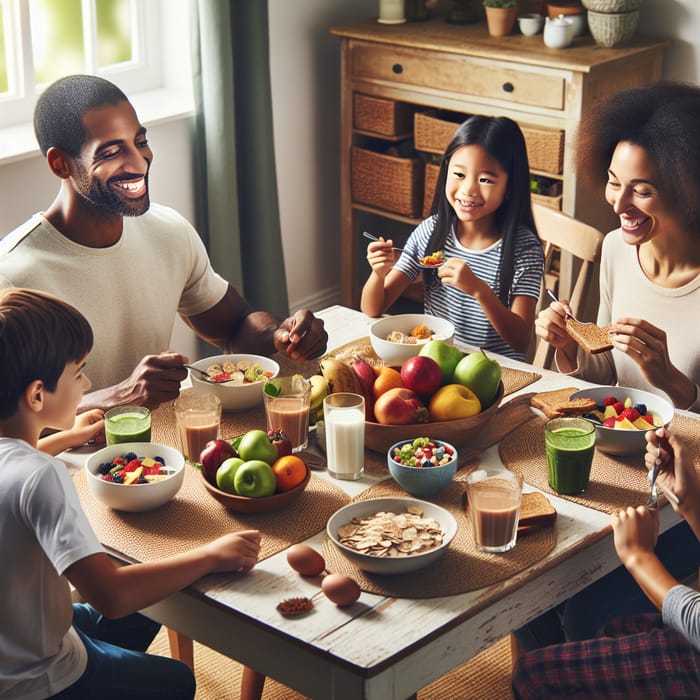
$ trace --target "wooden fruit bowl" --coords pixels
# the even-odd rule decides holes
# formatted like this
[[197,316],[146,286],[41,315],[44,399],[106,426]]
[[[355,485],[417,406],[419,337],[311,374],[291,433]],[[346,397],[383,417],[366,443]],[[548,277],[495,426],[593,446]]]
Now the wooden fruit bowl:
[[435,422],[406,425],[387,425],[366,421],[365,426],[365,447],[377,452],[384,453],[396,442],[421,437],[427,437],[448,442],[458,448],[467,445],[483,428],[491,419],[499,406],[504,394],[504,387],[501,381],[497,395],[492,403],[478,414],[467,418]]
[[258,498],[248,497],[230,494],[219,489],[206,480],[202,471],[200,469],[200,477],[207,491],[212,496],[230,510],[243,513],[261,513],[273,511],[288,505],[297,499],[305,489],[311,477],[311,472],[307,465],[307,471],[305,479],[298,485],[287,491],[275,493],[270,496]]

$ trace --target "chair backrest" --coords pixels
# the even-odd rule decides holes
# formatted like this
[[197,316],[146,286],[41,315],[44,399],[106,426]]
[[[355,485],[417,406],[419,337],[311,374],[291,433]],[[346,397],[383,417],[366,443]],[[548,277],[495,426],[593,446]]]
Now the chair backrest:
[[[600,261],[600,254],[604,234],[594,227],[584,223],[560,211],[541,205],[533,203],[532,207],[537,231],[543,243],[545,258],[545,273],[543,283],[543,292],[539,306],[543,308],[551,303],[544,293],[544,287],[552,287],[556,281],[556,272],[551,265],[557,261],[562,251],[572,257],[578,271],[573,282],[572,291],[568,300],[574,316],[579,316],[592,279],[596,264]],[[547,343],[537,337],[532,363],[538,367],[549,368],[553,361],[554,349]]]

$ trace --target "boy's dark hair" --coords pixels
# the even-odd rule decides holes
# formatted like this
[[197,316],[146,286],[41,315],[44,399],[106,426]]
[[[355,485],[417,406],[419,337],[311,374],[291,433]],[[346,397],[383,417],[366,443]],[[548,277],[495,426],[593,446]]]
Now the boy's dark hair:
[[[503,203],[495,213],[494,222],[502,237],[499,283],[499,288],[494,290],[505,307],[510,307],[510,294],[514,273],[514,258],[515,240],[518,228],[522,226],[536,232],[531,206],[529,165],[524,137],[517,123],[506,117],[491,117],[476,114],[461,124],[450,141],[442,158],[432,206],[432,213],[438,216],[425,254],[442,250],[448,235],[456,221],[456,215],[445,194],[445,187],[450,159],[457,150],[468,145],[480,145],[497,161],[508,175],[507,189]],[[424,271],[428,285],[437,283],[436,272]]]
[[687,230],[694,235],[700,235],[700,201],[697,196],[700,182],[700,88],[694,85],[668,81],[661,81],[650,85],[621,91],[608,99],[597,103],[583,115],[578,131],[576,146],[576,168],[583,182],[602,196],[608,177],[608,170],[614,151],[620,142],[629,142],[644,149],[654,165],[658,190],[666,205],[677,213]]
[[82,119],[85,112],[107,105],[115,105],[122,101],[128,101],[126,95],[114,84],[100,77],[89,75],[72,75],[60,79],[48,86],[39,98],[34,111],[34,129],[36,138],[41,151],[45,157],[50,147],[58,147],[72,157],[77,157],[85,140],[85,132]]
[[8,288],[0,291],[0,419],[11,417],[18,409],[20,397],[32,381],[40,379],[49,392],[55,391],[58,381],[68,362],[78,362],[88,354],[93,344],[93,335],[91,327],[85,317],[73,307],[52,295],[28,289]]

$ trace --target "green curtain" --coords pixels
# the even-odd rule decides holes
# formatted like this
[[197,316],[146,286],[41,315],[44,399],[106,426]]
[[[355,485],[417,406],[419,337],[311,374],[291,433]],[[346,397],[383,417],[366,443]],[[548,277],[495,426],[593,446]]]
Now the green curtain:
[[194,142],[195,148],[196,225],[208,249],[214,268],[232,284],[256,308],[274,313],[284,319],[289,314],[280,226],[274,153],[272,110],[270,87],[268,13],[267,0],[193,0],[193,74],[196,109]]

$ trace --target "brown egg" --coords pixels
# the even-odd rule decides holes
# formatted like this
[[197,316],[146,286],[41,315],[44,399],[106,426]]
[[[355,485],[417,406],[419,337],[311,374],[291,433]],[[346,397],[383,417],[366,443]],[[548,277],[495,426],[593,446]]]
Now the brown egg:
[[322,573],[325,568],[325,561],[322,556],[311,547],[304,544],[295,544],[288,548],[287,553],[287,561],[292,568],[303,576],[316,576]]
[[349,577],[337,573],[325,575],[321,583],[322,592],[333,602],[340,607],[348,606],[354,603],[360,596],[361,590],[357,583]]

